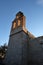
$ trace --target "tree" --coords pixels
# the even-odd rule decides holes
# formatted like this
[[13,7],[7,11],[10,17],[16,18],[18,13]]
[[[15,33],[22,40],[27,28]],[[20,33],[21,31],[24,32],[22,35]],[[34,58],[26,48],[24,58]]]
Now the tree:
[[7,49],[8,46],[5,44],[2,46],[0,46],[0,60],[3,60],[5,57]]

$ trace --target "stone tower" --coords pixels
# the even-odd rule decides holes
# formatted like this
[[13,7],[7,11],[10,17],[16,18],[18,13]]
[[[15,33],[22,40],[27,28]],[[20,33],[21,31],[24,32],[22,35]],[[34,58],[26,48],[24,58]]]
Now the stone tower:
[[19,11],[16,15],[16,16],[13,22],[12,21],[12,25],[10,35],[8,46],[8,48],[5,59],[5,64],[8,65],[27,65],[27,58],[28,54],[27,56],[28,52],[27,54],[28,50],[27,52],[28,47],[27,49],[28,41],[28,35],[27,31],[25,27],[25,17],[23,13]]

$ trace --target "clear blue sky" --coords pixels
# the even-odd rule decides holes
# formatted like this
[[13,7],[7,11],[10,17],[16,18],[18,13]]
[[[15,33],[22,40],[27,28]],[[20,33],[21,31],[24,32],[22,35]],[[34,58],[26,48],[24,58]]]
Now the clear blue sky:
[[43,0],[0,0],[0,45],[3,45],[4,43],[8,43],[10,32],[12,22],[15,17],[15,16],[18,11],[22,11],[26,17],[26,27],[28,30],[29,31],[34,35],[37,36],[35,37],[42,36],[43,34]]

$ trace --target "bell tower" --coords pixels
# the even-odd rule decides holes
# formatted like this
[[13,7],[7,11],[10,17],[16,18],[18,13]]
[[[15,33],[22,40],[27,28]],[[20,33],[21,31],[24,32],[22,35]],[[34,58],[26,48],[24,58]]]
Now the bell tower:
[[25,17],[23,13],[19,11],[16,15],[15,19],[13,20],[11,30],[9,39],[8,48],[5,59],[5,64],[8,65],[27,65],[27,40],[28,42],[27,37],[28,37],[26,28],[25,27]]
[[11,34],[13,34],[23,29],[24,27],[25,29],[25,18],[24,14],[20,11],[16,14],[16,17],[12,23]]

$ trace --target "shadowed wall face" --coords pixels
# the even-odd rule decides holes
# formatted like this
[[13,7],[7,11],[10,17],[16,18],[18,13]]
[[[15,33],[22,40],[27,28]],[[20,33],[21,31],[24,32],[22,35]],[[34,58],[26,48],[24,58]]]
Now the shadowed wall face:
[[[29,40],[29,50],[28,53],[29,51],[28,59],[29,57],[29,62],[32,62],[36,64],[43,65],[43,38],[39,37],[40,38],[36,38],[32,40]],[[31,63],[31,65],[32,65],[32,64]]]
[[6,59],[7,63],[9,64],[16,63],[20,65],[22,64],[26,64],[27,62],[27,35],[22,31],[23,32],[19,32],[19,33],[14,35],[10,37],[8,48]]

